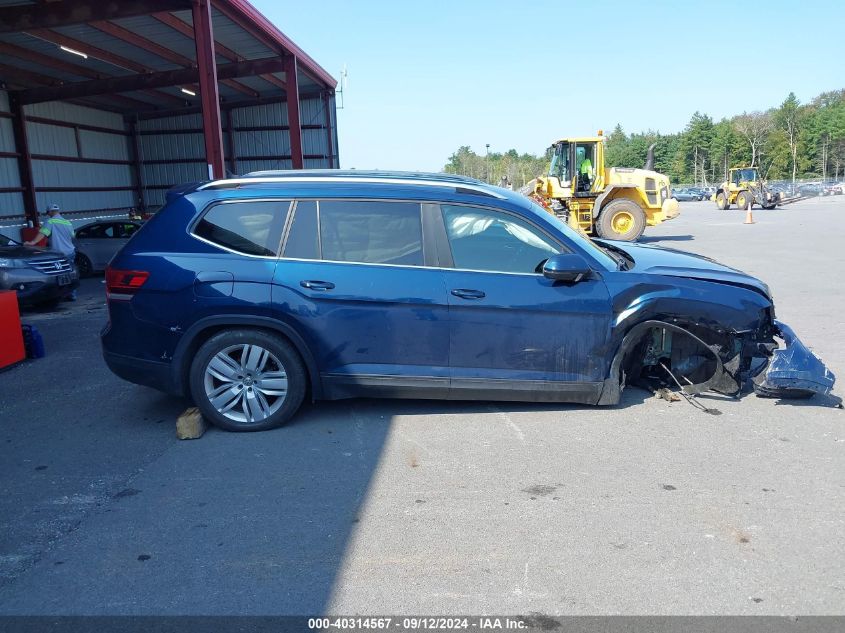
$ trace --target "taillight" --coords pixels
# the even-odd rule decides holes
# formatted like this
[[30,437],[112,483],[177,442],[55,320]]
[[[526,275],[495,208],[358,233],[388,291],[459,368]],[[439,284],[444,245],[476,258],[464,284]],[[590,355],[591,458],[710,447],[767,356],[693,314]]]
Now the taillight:
[[140,289],[149,277],[149,272],[143,271],[133,271],[119,270],[108,267],[105,276],[107,298],[118,300],[128,300]]

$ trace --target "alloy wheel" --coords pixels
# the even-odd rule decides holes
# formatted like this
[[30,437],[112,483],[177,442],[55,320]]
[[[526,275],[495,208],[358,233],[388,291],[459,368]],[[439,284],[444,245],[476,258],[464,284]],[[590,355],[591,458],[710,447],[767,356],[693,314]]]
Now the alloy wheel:
[[205,394],[211,404],[220,414],[233,421],[244,424],[262,422],[279,410],[285,400],[288,390],[288,379],[284,366],[274,354],[259,345],[251,344],[240,344],[224,348],[212,357],[205,369],[204,376],[204,386]]

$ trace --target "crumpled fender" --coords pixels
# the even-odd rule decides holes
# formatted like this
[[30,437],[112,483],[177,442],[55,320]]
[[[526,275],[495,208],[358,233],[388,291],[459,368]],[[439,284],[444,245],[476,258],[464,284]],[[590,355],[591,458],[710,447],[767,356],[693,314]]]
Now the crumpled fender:
[[766,370],[755,378],[755,383],[764,390],[779,390],[786,389],[805,390],[824,395],[830,394],[835,382],[835,376],[814,353],[801,342],[790,327],[779,321],[775,320],[774,324],[778,331],[778,335],[784,342],[784,347],[775,350]]

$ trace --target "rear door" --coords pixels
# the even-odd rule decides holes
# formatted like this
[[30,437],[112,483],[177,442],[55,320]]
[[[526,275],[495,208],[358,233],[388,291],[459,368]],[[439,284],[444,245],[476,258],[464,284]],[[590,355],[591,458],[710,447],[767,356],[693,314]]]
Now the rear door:
[[419,202],[376,200],[301,200],[296,203],[282,255],[274,275],[273,306],[275,313],[301,333],[314,353],[327,396],[384,395],[446,397],[448,390],[449,331],[443,272],[427,265],[428,252],[424,245],[421,206]]
[[475,206],[441,205],[442,226],[452,267],[444,271],[449,305],[450,337],[451,398],[493,398],[589,402],[597,400],[605,373],[602,349],[608,340],[611,312],[609,293],[600,277],[569,285],[547,279],[537,271],[537,266],[551,255],[568,251],[567,246],[523,218],[501,210]]

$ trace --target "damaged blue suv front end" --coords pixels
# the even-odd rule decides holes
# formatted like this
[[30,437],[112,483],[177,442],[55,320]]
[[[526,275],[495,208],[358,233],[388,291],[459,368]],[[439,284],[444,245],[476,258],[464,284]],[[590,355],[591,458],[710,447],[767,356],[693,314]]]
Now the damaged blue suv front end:
[[798,398],[831,394],[836,377],[798,338],[790,327],[775,319],[774,308],[768,286],[756,278],[705,257],[670,249],[637,244],[597,240],[598,245],[619,258],[620,272],[605,276],[614,304],[614,330],[625,334],[618,346],[601,401],[610,404],[618,399],[618,392],[628,383],[654,389],[660,386],[679,387],[689,395],[713,391],[737,397],[748,387],[761,397]]

